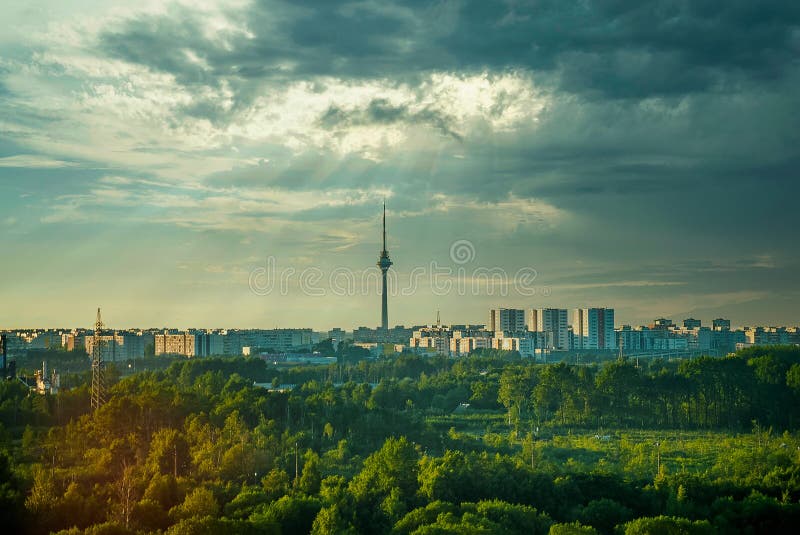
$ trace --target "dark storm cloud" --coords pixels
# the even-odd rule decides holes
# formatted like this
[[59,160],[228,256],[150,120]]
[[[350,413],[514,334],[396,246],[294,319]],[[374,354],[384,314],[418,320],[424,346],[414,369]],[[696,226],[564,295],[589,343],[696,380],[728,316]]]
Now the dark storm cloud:
[[450,50],[460,50],[458,57],[465,65],[485,64],[525,66],[535,69],[562,71],[562,88],[577,92],[596,91],[608,96],[640,96],[682,93],[714,87],[730,75],[769,78],[780,77],[786,64],[795,60],[797,52],[796,26],[800,20],[800,7],[792,1],[759,2],[739,1],[726,2],[632,1],[571,3],[555,1],[519,2],[509,9],[500,4],[473,0],[462,8],[460,22],[453,33],[442,40]]
[[[101,36],[101,46],[108,54],[173,74],[185,84],[212,84],[221,77],[243,81],[264,80],[275,81],[321,75],[361,77],[413,78],[419,71],[440,70],[524,69],[551,75],[564,91],[615,98],[673,95],[723,88],[751,78],[767,82],[782,78],[788,66],[796,64],[800,46],[800,4],[791,0],[758,2],[744,0],[691,2],[672,0],[589,2],[575,3],[552,0],[506,2],[479,0],[446,3],[436,2],[353,3],[325,1],[312,2],[257,1],[245,13],[231,12],[230,17],[253,33],[249,36],[231,31],[213,39],[204,36],[200,19],[186,8],[163,16],[147,16],[131,20]],[[210,69],[204,69],[186,55],[187,49],[206,62]]]
[[[211,37],[204,31],[203,20],[187,8],[174,7],[165,15],[144,15],[125,21],[121,27],[100,34],[98,46],[105,53],[112,57],[144,65],[156,71],[174,75],[179,82],[188,86],[201,85],[216,86],[223,81],[227,81],[235,92],[234,111],[248,105],[254,95],[264,93],[290,81],[328,75],[363,76],[392,76],[414,69],[404,58],[397,50],[409,36],[409,24],[415,24],[410,15],[403,18],[376,10],[349,6],[344,2],[324,2],[314,5],[310,2],[263,1],[255,3],[245,12],[231,11],[227,15],[238,28],[223,31]],[[210,107],[186,110],[191,114],[212,117],[219,116],[221,109]]]
[[200,23],[195,15],[188,10],[181,10],[178,14],[172,13],[168,16],[144,15],[126,22],[123,30],[119,32],[108,32],[101,36],[100,47],[109,55],[131,62],[145,65],[156,71],[166,72],[175,75],[178,81],[185,84],[210,84],[216,82],[217,77],[227,75],[227,68],[220,68],[209,73],[186,55],[187,50],[199,54],[199,58],[205,58],[207,54],[214,54],[215,47],[202,35]]
[[402,39],[414,30],[413,21],[390,12],[371,9],[348,2],[302,2],[294,4],[307,8],[291,25],[288,34],[293,45],[317,49],[323,56],[321,61],[333,56],[355,60],[366,60],[373,57],[387,57],[395,54]]
[[321,126],[331,129],[354,126],[403,124],[410,125],[417,124],[428,125],[453,138],[460,141],[463,137],[455,131],[453,127],[455,120],[439,111],[428,108],[418,111],[411,111],[407,105],[395,105],[384,99],[374,99],[361,109],[345,110],[333,104],[320,118],[319,122]]

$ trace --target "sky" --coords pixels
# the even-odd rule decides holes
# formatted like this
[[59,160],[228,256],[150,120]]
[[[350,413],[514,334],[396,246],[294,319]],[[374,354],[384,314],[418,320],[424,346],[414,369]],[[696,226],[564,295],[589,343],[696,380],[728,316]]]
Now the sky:
[[433,323],[438,309],[444,323],[484,323],[489,307],[615,307],[617,323],[646,324],[658,317],[730,318],[735,325],[800,325],[800,248],[797,241],[800,144],[800,4],[794,0],[726,1],[619,0],[566,2],[559,0],[175,1],[33,0],[0,5],[0,327],[90,326],[99,305],[110,327],[354,327],[381,323],[376,264],[381,247],[381,209],[386,201],[390,271],[389,324]]

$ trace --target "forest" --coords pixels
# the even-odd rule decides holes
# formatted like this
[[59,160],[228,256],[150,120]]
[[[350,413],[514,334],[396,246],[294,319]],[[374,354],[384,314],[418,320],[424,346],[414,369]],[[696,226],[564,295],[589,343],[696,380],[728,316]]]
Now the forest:
[[800,417],[800,347],[766,346],[746,349],[724,358],[703,357],[685,360],[619,360],[581,365],[535,363],[509,352],[481,351],[457,359],[406,354],[374,360],[340,352],[338,362],[329,366],[289,366],[243,357],[174,360],[133,373],[125,363],[108,371],[107,403],[90,411],[88,373],[77,369],[57,395],[37,394],[19,381],[0,382],[0,521],[6,533],[115,534],[305,534],[568,534],[793,533],[800,524]]

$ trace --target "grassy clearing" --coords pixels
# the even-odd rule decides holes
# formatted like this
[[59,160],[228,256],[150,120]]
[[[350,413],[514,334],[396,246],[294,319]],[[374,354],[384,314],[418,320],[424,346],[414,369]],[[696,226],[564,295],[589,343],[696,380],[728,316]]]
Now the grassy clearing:
[[781,473],[784,480],[787,471],[800,473],[800,434],[777,434],[754,427],[752,432],[735,434],[717,431],[608,429],[598,432],[572,429],[544,428],[537,433],[535,424],[529,423],[517,432],[507,425],[506,413],[501,411],[470,411],[428,416],[426,422],[447,437],[445,448],[477,450],[479,445],[488,451],[517,453],[526,464],[532,462],[536,468],[559,473],[602,473],[618,475],[633,479],[654,479],[659,475],[682,474],[706,478],[711,481],[745,482]]

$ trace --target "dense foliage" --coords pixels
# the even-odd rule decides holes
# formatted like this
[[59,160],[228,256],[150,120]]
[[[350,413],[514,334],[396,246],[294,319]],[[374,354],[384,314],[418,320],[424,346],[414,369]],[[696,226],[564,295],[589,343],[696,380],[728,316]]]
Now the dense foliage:
[[534,364],[510,353],[492,352],[454,360],[406,355],[372,362],[349,356],[333,366],[272,366],[259,359],[203,359],[177,362],[165,369],[131,374],[111,386],[107,404],[90,414],[87,385],[78,386],[53,396],[31,393],[21,382],[0,383],[0,511],[3,526],[14,532],[115,533],[416,533],[644,533],[787,532],[800,523],[800,439],[796,411],[800,397],[800,348],[764,347],[742,351],[734,356],[669,362],[612,362],[602,365]]

